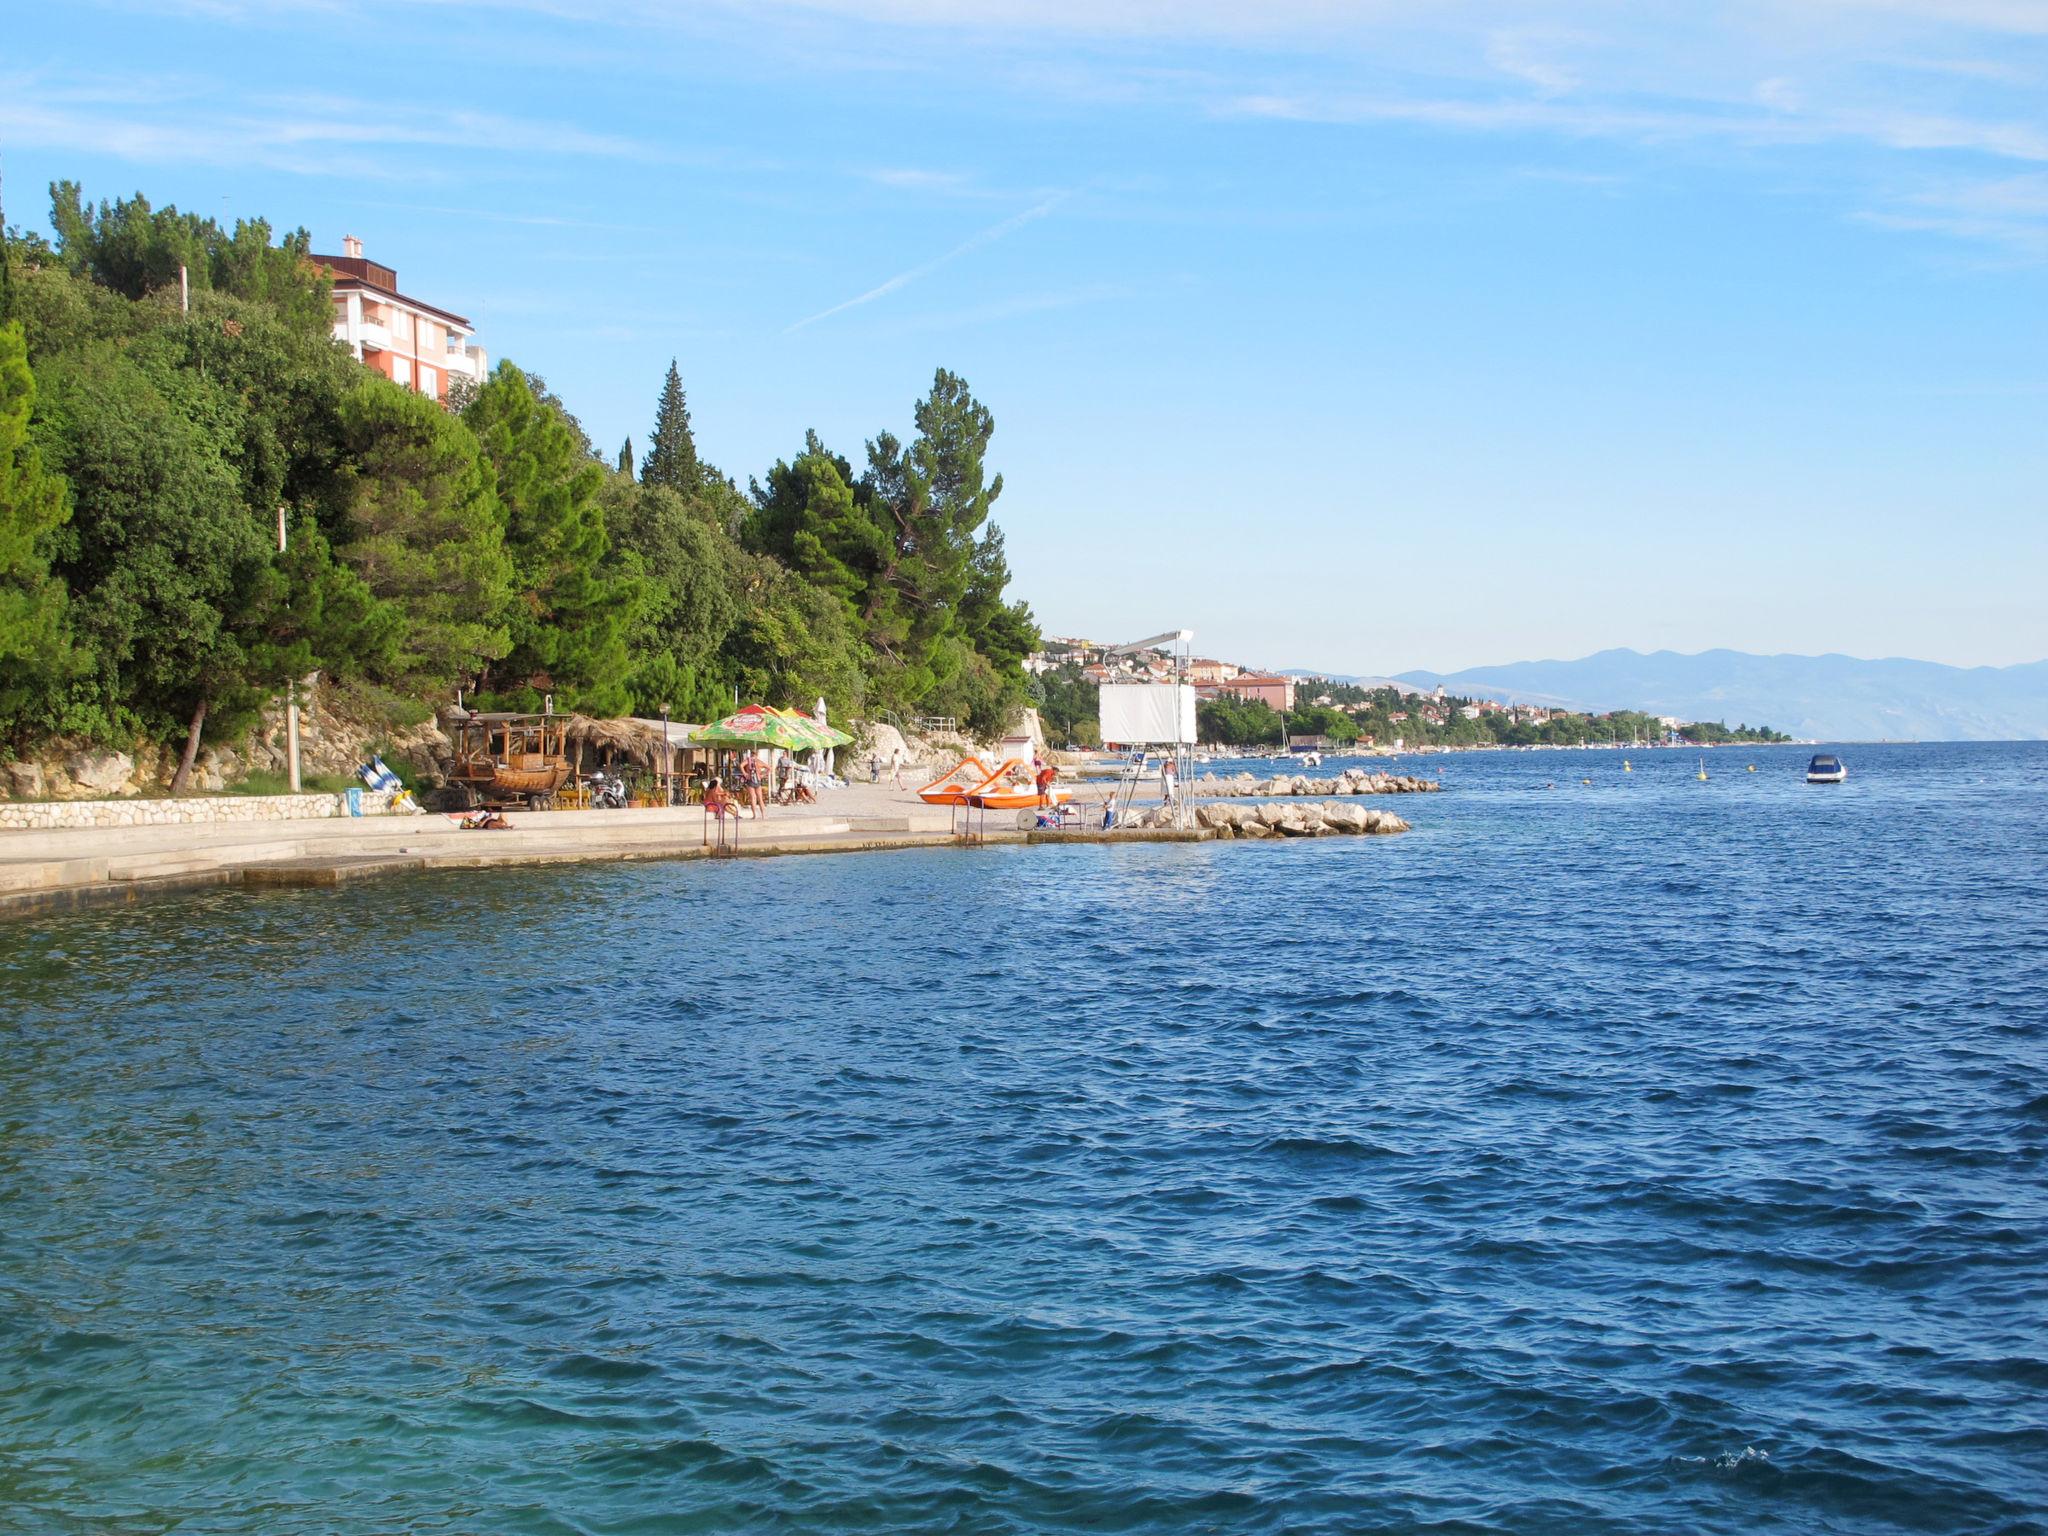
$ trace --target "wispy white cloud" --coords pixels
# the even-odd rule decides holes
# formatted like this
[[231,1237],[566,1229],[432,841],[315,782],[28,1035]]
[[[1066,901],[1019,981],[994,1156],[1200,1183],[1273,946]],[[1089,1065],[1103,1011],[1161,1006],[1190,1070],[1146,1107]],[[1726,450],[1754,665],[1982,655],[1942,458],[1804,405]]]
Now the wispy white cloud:
[[366,200],[362,205],[401,211],[433,213],[515,226],[613,233],[663,234],[668,232],[659,226],[588,219],[574,216],[531,213],[514,213],[474,207],[425,203]]
[[424,108],[330,96],[252,97],[225,104],[221,92],[189,82],[55,82],[30,74],[0,76],[0,136],[15,144],[95,153],[138,162],[256,165],[297,173],[371,177],[420,176],[418,167],[393,165],[391,151],[459,149],[489,154],[658,161],[669,157],[662,149],[572,124],[461,109]]
[[1930,112],[1875,109],[1793,111],[1796,94],[1782,82],[1764,82],[1767,100],[1746,108],[1740,103],[1642,106],[1526,99],[1444,97],[1273,95],[1236,96],[1215,105],[1224,114],[1332,124],[1400,123],[1470,131],[1519,131],[1649,142],[1691,138],[1786,144],[1857,140],[1899,149],[1952,149],[2029,162],[2048,162],[2048,128],[2021,121],[1984,121]]
[[863,172],[865,179],[889,187],[924,191],[957,192],[968,189],[972,184],[972,178],[963,173],[904,167],[874,169]]
[[2038,0],[1803,0],[1806,4],[1840,13],[1867,12],[1893,15],[1947,28],[1963,27],[1988,31],[2048,36],[2048,8]]
[[1486,40],[1485,50],[1488,61],[1495,69],[1529,84],[1545,95],[1560,95],[1575,89],[1581,81],[1579,75],[1556,58],[1543,39],[1522,30],[1504,30],[1491,33]]
[[990,245],[1052,212],[1069,194],[1061,192],[976,234],[940,255],[891,277],[862,293],[785,327],[783,334],[791,334],[831,317],[875,301],[900,290],[966,255]]
[[1994,245],[2032,260],[2048,259],[2048,171],[1994,179],[1962,181],[1924,188],[1900,199],[1891,207],[1864,210],[1859,216],[1866,222],[1886,229],[1933,234],[1973,243]]

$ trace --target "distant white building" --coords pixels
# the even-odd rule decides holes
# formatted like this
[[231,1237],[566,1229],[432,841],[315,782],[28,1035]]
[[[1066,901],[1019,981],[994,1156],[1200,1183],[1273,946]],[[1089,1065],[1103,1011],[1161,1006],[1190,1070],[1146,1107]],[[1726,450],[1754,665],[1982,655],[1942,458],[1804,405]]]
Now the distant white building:
[[314,255],[311,259],[332,278],[333,335],[369,368],[402,385],[437,400],[446,400],[449,380],[460,379],[479,386],[486,376],[487,359],[469,319],[399,293],[396,270],[364,258],[361,240],[348,235],[342,255]]

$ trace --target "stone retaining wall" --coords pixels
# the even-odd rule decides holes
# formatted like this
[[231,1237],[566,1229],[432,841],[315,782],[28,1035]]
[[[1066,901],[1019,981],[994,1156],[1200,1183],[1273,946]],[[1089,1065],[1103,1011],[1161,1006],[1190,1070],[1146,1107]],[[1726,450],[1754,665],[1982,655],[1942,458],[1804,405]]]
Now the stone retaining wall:
[[[345,795],[333,793],[305,793],[297,795],[207,797],[49,802],[0,802],[0,830],[51,830],[232,823],[257,823],[330,818],[347,815]],[[365,791],[361,795],[364,816],[387,814],[393,794]]]

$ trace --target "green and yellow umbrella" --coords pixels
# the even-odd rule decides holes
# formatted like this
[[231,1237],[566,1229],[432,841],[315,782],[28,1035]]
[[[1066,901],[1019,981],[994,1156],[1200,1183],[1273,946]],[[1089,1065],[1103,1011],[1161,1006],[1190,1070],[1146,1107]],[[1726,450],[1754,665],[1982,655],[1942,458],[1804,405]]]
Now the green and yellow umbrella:
[[823,749],[851,744],[852,736],[793,712],[755,704],[693,733],[690,739],[697,744],[779,748],[792,751]]

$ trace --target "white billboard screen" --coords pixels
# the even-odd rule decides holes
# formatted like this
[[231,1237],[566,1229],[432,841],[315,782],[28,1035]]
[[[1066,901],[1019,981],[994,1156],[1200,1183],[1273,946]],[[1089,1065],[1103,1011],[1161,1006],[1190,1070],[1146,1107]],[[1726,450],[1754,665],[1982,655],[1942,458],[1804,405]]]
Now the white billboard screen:
[[1131,745],[1194,743],[1196,723],[1196,694],[1192,686],[1166,684],[1104,683],[1099,690],[1099,717],[1101,738],[1104,742]]

